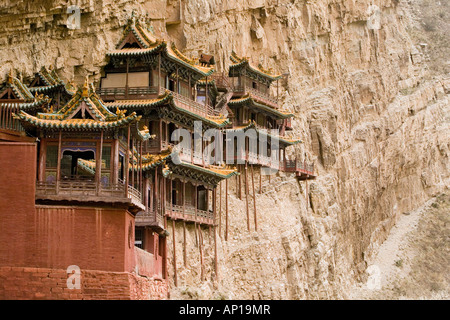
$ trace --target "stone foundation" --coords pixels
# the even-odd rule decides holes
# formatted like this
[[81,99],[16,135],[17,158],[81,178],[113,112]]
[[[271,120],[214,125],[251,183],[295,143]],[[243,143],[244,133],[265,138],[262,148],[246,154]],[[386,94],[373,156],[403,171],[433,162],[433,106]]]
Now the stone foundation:
[[81,271],[81,289],[69,289],[67,286],[67,280],[70,275],[64,269],[31,268],[17,267],[0,267],[0,299],[5,300],[14,300],[18,299],[31,300],[64,300],[68,299],[75,300],[103,300],[107,299],[116,300],[157,300],[166,299],[168,295],[167,281],[155,280],[129,273],[115,272],[109,272],[90,270]]

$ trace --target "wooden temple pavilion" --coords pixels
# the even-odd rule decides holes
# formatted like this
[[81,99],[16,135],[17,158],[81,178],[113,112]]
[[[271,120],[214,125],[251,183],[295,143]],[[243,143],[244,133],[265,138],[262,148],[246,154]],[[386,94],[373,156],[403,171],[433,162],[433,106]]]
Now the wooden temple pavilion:
[[[175,228],[182,223],[185,236],[187,224],[193,224],[197,237],[201,237],[203,228],[215,229],[219,223],[217,206],[218,186],[225,180],[226,217],[228,222],[228,179],[236,175],[237,189],[242,200],[240,173],[244,173],[247,205],[247,224],[250,231],[248,165],[253,179],[254,167],[268,167],[294,174],[301,180],[315,179],[314,167],[303,162],[287,159],[286,149],[302,141],[286,137],[286,133],[292,129],[291,122],[293,114],[282,110],[278,104],[278,97],[271,96],[271,86],[282,78],[261,66],[255,67],[246,59],[232,52],[230,69],[227,74],[214,73],[214,56],[204,55],[198,60],[188,58],[178,50],[174,44],[156,37],[150,26],[133,16],[128,22],[118,46],[107,54],[108,60],[97,88],[87,82],[80,88],[61,80],[55,70],[49,70],[44,67],[36,74],[28,86],[11,74],[6,83],[0,90],[0,128],[10,128],[20,133],[39,137],[36,194],[36,205],[67,205],[97,207],[122,208],[133,216],[134,245],[153,255],[152,274],[162,279],[167,279],[167,238],[171,229],[173,240],[174,279],[177,285],[177,266]],[[231,152],[237,166],[229,166],[205,159],[203,152],[198,153],[196,123],[202,123],[201,133],[213,128],[223,134],[247,132],[251,129],[267,138],[268,154],[261,154],[259,147],[252,149],[247,139],[242,149],[224,150],[223,159]],[[177,129],[184,129],[191,137],[189,146],[176,150],[173,139]],[[255,185],[253,180],[255,226],[257,230]],[[278,140],[278,150],[271,150],[272,139]],[[200,150],[204,150],[208,143],[201,138]],[[186,240],[184,236],[184,261],[186,266]],[[216,151],[212,160],[219,159]],[[225,240],[228,234],[228,223]]]
[[[213,69],[208,63],[200,64],[186,57],[172,44],[160,39],[156,39],[151,30],[142,22],[133,17],[125,27],[124,35],[116,50],[108,53],[109,63],[105,68],[98,91],[108,108],[137,113],[140,117],[139,130],[146,130],[156,138],[144,141],[137,152],[143,154],[144,178],[144,197],[146,208],[136,216],[136,225],[137,245],[145,250],[154,246],[155,240],[154,235],[168,229],[170,219],[174,229],[176,221],[182,222],[185,231],[187,223],[194,223],[196,232],[201,232],[201,226],[210,228],[216,226],[216,189],[219,182],[237,174],[236,169],[206,163],[202,153],[196,153],[194,143],[185,149],[175,151],[172,136],[176,129],[183,129],[190,133],[192,142],[195,137],[195,122],[201,122],[203,132],[209,129],[221,130],[230,123],[228,119],[213,108],[214,99],[208,86]],[[207,144],[203,140],[201,151]]]

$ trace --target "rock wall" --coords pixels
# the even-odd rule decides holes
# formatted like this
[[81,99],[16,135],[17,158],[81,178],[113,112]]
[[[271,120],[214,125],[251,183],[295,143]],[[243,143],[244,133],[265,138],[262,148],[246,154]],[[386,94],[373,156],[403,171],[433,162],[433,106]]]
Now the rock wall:
[[[229,241],[223,241],[223,227],[218,241],[219,275],[214,274],[214,243],[207,229],[203,231],[204,243],[202,249],[206,280],[200,280],[200,251],[197,246],[193,226],[188,226],[187,267],[183,261],[183,229],[178,223],[175,231],[179,288],[171,287],[171,298],[264,298],[281,299],[320,298],[346,298],[353,281],[365,281],[364,270],[400,214],[412,210],[449,185],[449,80],[441,76],[431,77],[427,71],[421,48],[410,38],[411,10],[404,0],[332,0],[318,1],[286,0],[230,1],[198,0],[136,1],[124,0],[78,1],[81,11],[81,29],[67,30],[67,4],[62,1],[7,2],[0,6],[0,75],[5,76],[11,67],[27,77],[44,65],[58,68],[62,76],[80,82],[87,73],[97,80],[105,63],[105,52],[114,48],[132,11],[148,15],[160,36],[174,40],[187,55],[196,57],[202,52],[215,54],[218,71],[226,70],[231,49],[285,75],[281,85],[283,108],[295,113],[293,136],[302,138],[304,143],[289,150],[289,155],[315,160],[319,178],[307,186],[284,174],[263,179],[263,193],[257,196],[259,232],[247,231],[245,200],[239,200],[233,190],[229,194],[230,220]],[[169,277],[173,279],[172,243],[169,239]],[[235,181],[230,181],[231,188],[235,188]],[[259,170],[254,180],[259,182]]]

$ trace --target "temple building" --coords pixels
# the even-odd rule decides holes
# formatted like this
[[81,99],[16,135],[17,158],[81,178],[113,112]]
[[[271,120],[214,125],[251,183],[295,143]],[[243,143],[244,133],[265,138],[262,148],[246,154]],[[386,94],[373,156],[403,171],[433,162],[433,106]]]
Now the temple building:
[[[94,279],[101,277],[97,272],[121,273],[124,289],[118,293],[120,298],[167,298],[169,282],[178,285],[176,246],[176,229],[183,228],[183,262],[187,266],[186,229],[193,226],[198,244],[205,229],[214,234],[215,253],[214,274],[218,279],[218,264],[216,238],[221,216],[217,206],[223,180],[226,184],[226,199],[228,195],[228,179],[235,177],[239,198],[242,199],[241,178],[245,177],[247,223],[249,230],[248,169],[250,165],[253,180],[254,169],[259,171],[260,189],[263,168],[293,173],[301,180],[315,179],[314,166],[286,157],[286,148],[302,142],[285,134],[292,129],[291,119],[294,115],[280,109],[277,98],[271,95],[271,85],[282,77],[232,53],[228,74],[219,74],[214,71],[215,56],[202,54],[199,59],[187,58],[173,43],[157,38],[149,25],[133,16],[126,25],[122,38],[115,49],[107,53],[107,63],[97,84],[90,83],[88,77],[83,85],[77,87],[71,82],[65,83],[54,70],[42,67],[27,84],[10,74],[0,90],[0,146],[2,166],[10,171],[0,182],[5,184],[7,179],[17,180],[17,188],[23,188],[23,210],[19,206],[20,201],[16,187],[0,203],[1,217],[10,228],[20,225],[17,230],[25,235],[16,246],[21,259],[11,256],[12,245],[5,246],[0,252],[0,267],[30,267],[34,270],[63,270],[73,264],[85,271],[86,282],[73,298],[111,298],[107,289],[97,289]],[[240,133],[247,134],[252,130],[256,133],[256,145],[247,138],[243,144],[228,148],[229,135]],[[19,214],[14,218],[5,214],[12,201]],[[14,158],[19,156],[25,171],[20,172],[13,168]],[[2,229],[2,242],[13,236],[8,226]],[[67,298],[72,296],[53,294],[51,289],[44,298]],[[228,200],[226,200],[226,237],[228,237]],[[255,225],[257,205],[253,182]],[[21,297],[36,298],[33,292],[26,292]],[[169,274],[169,259],[173,264],[173,274]],[[201,280],[205,277],[202,257]],[[168,241],[173,245],[170,260]],[[137,295],[136,288],[148,288]],[[207,138],[210,131],[219,133]]]

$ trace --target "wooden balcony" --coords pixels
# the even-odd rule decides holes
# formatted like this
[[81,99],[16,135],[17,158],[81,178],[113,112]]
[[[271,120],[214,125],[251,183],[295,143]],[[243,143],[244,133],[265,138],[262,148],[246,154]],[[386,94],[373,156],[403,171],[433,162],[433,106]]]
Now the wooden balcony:
[[284,160],[286,161],[281,161],[281,163],[282,171],[287,172],[292,172],[296,174],[296,176],[300,178],[300,180],[312,179],[315,178],[314,165],[312,164],[308,164],[308,163],[296,160]]
[[125,193],[125,185],[121,183],[105,185],[99,185],[92,179],[70,179],[54,182],[37,182],[36,187],[36,200],[48,201],[65,201],[105,203],[114,205],[119,204],[125,204],[132,207],[132,211],[137,210],[141,211],[145,209],[145,207],[142,203],[142,197],[140,192],[131,186],[128,186],[127,195]]
[[102,88],[98,88],[96,91],[104,101],[127,100],[135,100],[154,99],[168,91],[171,93],[177,106],[181,108],[204,117],[213,116],[218,116],[219,112],[215,110],[211,105],[207,105],[198,102],[190,98],[164,88],[151,86],[152,87],[132,87]]
[[140,212],[136,215],[135,222],[136,226],[147,226],[154,227],[158,229],[163,230],[164,228],[164,217],[160,208],[158,210],[154,211],[148,211],[150,210]]
[[216,116],[220,115],[218,114],[220,113],[216,110],[210,105],[206,105],[193,100],[180,94],[173,92],[171,92],[174,98],[176,105],[179,107],[192,112],[203,117]]
[[269,94],[265,93],[251,87],[245,86],[238,86],[233,88],[233,92],[239,96],[244,96],[242,95],[250,94],[258,100],[271,107],[278,109],[279,107],[277,99],[273,97]]
[[213,225],[215,224],[214,217],[214,213],[211,211],[207,211],[196,209],[192,206],[186,205],[184,207],[179,205],[170,205],[170,203],[166,203],[166,214],[169,218],[177,220],[181,220],[189,222],[195,222],[200,224]]
[[13,104],[8,104],[0,105],[0,130],[8,131],[13,132],[24,132],[24,130],[19,120],[13,118],[13,114],[20,114],[20,109],[17,103]]
[[156,86],[151,86],[149,87],[132,87],[102,88],[97,88],[96,92],[102,99],[106,101],[117,100],[133,100],[152,99],[156,99],[160,94],[164,94],[164,89]]

